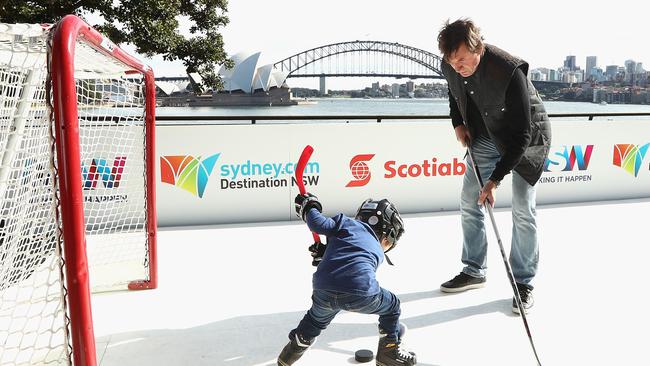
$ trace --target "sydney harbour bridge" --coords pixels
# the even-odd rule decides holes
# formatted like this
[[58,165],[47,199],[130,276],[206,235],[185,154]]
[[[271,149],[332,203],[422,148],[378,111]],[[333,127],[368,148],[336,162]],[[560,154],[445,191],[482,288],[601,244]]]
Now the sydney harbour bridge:
[[322,88],[326,77],[386,77],[419,79],[423,78],[436,79],[442,79],[443,75],[440,69],[441,60],[440,56],[421,49],[397,43],[378,41],[361,41],[357,40],[326,45],[314,48],[295,54],[275,63],[274,68],[286,74],[287,78],[312,77],[320,78]]
[[[274,63],[273,68],[282,72],[289,78],[320,78],[322,88],[327,77],[377,77],[421,79],[443,79],[442,73],[440,69],[441,60],[440,56],[424,50],[393,42],[361,40],[324,45],[297,53]],[[160,77],[155,80],[177,83],[188,82],[188,77]]]

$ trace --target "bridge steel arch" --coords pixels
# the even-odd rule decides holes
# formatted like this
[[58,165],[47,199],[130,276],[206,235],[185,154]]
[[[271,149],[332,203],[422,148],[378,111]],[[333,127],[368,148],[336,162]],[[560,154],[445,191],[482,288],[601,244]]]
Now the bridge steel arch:
[[[326,45],[310,49],[286,58],[273,64],[275,68],[287,74],[287,78],[292,77],[346,76],[398,77],[425,78],[443,79],[444,77],[440,68],[441,60],[440,56],[424,50],[394,42],[374,41],[361,41],[357,40]],[[420,74],[388,73],[327,73],[299,74],[298,71],[321,60],[348,53],[382,53],[397,56],[422,67],[427,72]]]

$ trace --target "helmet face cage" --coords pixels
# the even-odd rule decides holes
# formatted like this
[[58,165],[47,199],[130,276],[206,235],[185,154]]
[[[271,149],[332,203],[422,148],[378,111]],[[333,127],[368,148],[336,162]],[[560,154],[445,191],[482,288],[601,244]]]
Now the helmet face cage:
[[394,205],[386,199],[379,201],[375,201],[368,199],[361,204],[358,210],[355,218],[368,224],[373,230],[381,242],[382,237],[386,237],[391,246],[386,252],[394,248],[404,231],[404,223]]

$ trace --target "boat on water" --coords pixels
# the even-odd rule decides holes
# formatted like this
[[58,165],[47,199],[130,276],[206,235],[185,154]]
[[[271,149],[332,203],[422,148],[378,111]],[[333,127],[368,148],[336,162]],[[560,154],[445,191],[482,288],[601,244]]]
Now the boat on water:
[[292,99],[299,105],[314,105],[319,103],[317,101],[305,98],[301,99]]

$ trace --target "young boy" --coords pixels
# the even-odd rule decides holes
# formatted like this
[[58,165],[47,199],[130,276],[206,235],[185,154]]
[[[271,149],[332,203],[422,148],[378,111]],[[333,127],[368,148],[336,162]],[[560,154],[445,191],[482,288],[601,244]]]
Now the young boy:
[[290,331],[289,336],[290,341],[281,352],[277,361],[279,366],[289,366],[299,359],[316,338],[330,323],[339,311],[343,310],[361,313],[379,315],[379,339],[376,364],[380,366],[410,366],[416,364],[416,354],[400,348],[400,301],[393,293],[380,287],[375,276],[376,270],[385,258],[384,254],[394,248],[404,231],[404,224],[395,206],[387,200],[374,201],[370,199],[363,202],[354,219],[339,214],[331,218],[322,215],[322,206],[314,195],[309,193],[295,197],[296,211],[312,231],[327,237],[327,243],[324,255],[313,276],[312,306],[296,328]]

